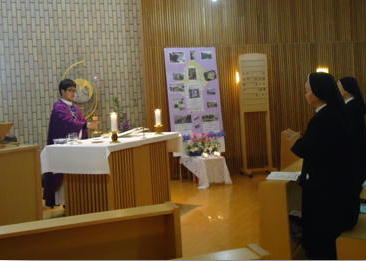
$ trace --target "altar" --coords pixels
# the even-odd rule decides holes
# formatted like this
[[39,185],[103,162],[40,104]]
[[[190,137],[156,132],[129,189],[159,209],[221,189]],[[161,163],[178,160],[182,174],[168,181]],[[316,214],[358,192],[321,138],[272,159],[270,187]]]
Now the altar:
[[155,204],[163,203],[170,200],[169,179],[169,163],[168,152],[182,152],[182,139],[179,133],[171,132],[162,134],[146,133],[138,137],[120,138],[120,143],[111,143],[109,139],[96,138],[96,139],[80,140],[75,144],[50,145],[45,147],[41,154],[41,160],[42,172],[64,173],[65,212],[67,216],[96,212]]

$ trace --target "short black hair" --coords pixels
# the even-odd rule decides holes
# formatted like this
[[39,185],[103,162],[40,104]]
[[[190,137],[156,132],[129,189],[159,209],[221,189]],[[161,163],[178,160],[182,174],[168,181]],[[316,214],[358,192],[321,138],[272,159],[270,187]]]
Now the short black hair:
[[76,83],[73,80],[69,79],[65,79],[61,81],[59,85],[59,91],[60,95],[62,95],[61,90],[67,91],[66,90],[70,87],[76,87]]

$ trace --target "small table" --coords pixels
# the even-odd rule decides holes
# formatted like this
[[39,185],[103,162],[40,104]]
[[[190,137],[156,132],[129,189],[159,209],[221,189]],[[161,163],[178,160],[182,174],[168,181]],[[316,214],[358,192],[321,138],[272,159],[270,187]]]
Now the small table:
[[190,171],[199,179],[199,184],[198,189],[207,189],[210,183],[219,183],[232,184],[230,176],[226,163],[225,158],[221,156],[212,156],[205,158],[200,156],[196,157],[182,156],[180,159],[180,164],[182,164]]

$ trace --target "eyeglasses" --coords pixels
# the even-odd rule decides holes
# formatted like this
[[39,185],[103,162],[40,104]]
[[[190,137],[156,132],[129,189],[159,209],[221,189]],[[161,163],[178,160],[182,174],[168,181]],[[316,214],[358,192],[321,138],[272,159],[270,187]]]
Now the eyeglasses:
[[76,93],[76,88],[67,88],[66,91],[69,92]]

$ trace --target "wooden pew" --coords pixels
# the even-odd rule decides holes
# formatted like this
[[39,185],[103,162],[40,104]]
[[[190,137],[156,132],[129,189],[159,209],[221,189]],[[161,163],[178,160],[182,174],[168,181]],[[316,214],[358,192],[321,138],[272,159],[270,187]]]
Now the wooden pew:
[[281,132],[281,139],[280,154],[281,152],[280,159],[280,168],[281,170],[285,168],[300,159],[295,155],[295,154],[291,152],[291,148],[297,139],[300,138],[300,134],[290,129],[287,129]]
[[[301,188],[296,182],[275,180],[267,180],[260,183],[258,191],[260,210],[260,245],[271,253],[268,259],[297,259],[304,258],[304,254],[301,247],[295,245],[291,238],[289,215],[292,210],[301,210]],[[366,224],[365,215],[361,215],[358,223],[353,230],[343,233],[337,241],[337,250],[339,259],[366,259],[366,228]],[[286,130],[281,135],[281,167],[286,166],[280,171],[300,171],[302,166],[302,160],[297,158],[290,150],[291,147],[296,140],[294,132]],[[366,189],[364,188],[360,196],[361,198],[365,198],[366,194]]]
[[[295,245],[291,238],[290,224],[289,215],[292,210],[301,211],[301,188],[296,182],[279,180],[267,180],[260,183],[258,190],[260,213],[260,244],[262,247],[270,252],[269,259],[298,259],[303,255],[299,246]],[[298,160],[281,171],[300,171],[302,164],[302,160]]]
[[30,259],[43,260],[62,259],[66,260],[73,259],[87,259],[91,260],[110,259],[171,259],[181,257],[182,252],[181,241],[179,208],[172,203],[168,202],[163,204],[147,206],[67,217],[9,225],[0,227],[0,259],[16,259],[21,260]]
[[352,230],[342,233],[338,238],[336,243],[337,245],[337,255],[338,259],[343,260],[366,260],[366,214],[361,214],[358,222],[356,226]]

